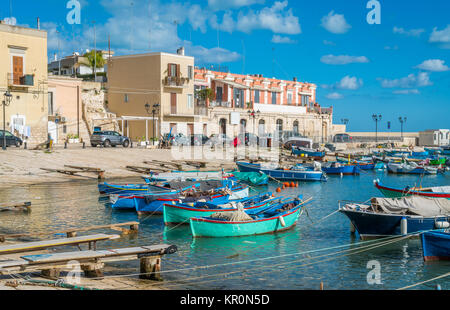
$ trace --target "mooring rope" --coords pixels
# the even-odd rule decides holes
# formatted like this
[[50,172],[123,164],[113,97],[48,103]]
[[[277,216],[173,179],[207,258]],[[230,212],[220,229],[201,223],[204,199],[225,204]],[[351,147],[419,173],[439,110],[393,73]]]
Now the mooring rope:
[[445,274],[444,274],[434,278],[427,280],[423,281],[410,285],[400,288],[396,289],[399,290],[404,290],[421,285],[427,283],[440,279],[450,276],[450,272]]

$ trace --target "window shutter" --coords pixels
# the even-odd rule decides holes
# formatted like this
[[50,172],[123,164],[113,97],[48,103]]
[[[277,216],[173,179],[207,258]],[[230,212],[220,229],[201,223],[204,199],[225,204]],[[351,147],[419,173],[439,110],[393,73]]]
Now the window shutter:
[[177,70],[176,75],[178,79],[180,76],[180,72],[181,74],[180,70],[181,72],[180,68],[181,70],[180,65],[181,64],[177,64]]

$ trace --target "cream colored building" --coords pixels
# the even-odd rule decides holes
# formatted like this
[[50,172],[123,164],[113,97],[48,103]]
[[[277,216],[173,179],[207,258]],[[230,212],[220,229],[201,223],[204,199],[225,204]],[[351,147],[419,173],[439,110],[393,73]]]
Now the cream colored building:
[[[154,136],[159,137],[172,129],[172,133],[181,133],[186,135],[202,130],[207,123],[207,119],[196,114],[194,103],[194,57],[184,56],[184,50],[180,49],[177,54],[161,53],[153,53],[112,57],[108,62],[108,81],[106,85],[107,93],[106,105],[109,110],[117,115],[119,124],[122,128],[123,134],[127,135],[134,141],[147,141]],[[160,105],[153,122],[152,107],[156,104]],[[150,105],[150,109],[146,109],[145,104]],[[156,128],[153,133],[153,124]]]
[[[47,68],[47,31],[8,25],[0,23],[0,86],[1,96],[0,100],[4,100],[3,94],[8,90],[12,93],[12,100],[10,105],[6,107],[6,129],[22,137],[28,137],[28,142],[32,144],[44,142],[47,138],[48,122]],[[0,118],[0,128],[3,129],[3,118]]]

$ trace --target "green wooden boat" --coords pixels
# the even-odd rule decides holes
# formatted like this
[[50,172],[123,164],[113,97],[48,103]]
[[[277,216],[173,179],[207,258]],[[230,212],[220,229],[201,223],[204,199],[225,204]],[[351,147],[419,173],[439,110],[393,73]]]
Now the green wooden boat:
[[295,226],[297,222],[304,203],[301,199],[297,198],[277,205],[259,214],[251,215],[248,220],[240,221],[232,221],[222,218],[214,217],[191,218],[190,223],[191,231],[194,238],[205,237],[238,237],[271,233],[287,230]]
[[448,160],[444,157],[442,158],[430,160],[429,164],[435,166],[444,165],[446,164],[446,160]]

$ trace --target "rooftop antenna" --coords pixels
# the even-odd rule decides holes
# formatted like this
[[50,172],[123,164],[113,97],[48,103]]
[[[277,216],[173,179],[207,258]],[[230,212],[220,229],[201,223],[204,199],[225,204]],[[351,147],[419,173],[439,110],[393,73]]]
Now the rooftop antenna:
[[243,64],[242,73],[244,76],[245,72],[245,59],[246,61],[245,56],[245,44],[243,39],[241,39],[243,51]]
[[132,19],[130,24],[131,28],[131,52],[133,52],[133,48],[134,42],[133,37],[134,39],[133,34],[133,29],[134,31],[133,27],[134,13],[134,4],[135,3],[131,2],[131,13]]
[[275,49],[273,46],[272,51],[272,75],[274,78],[275,74]]

